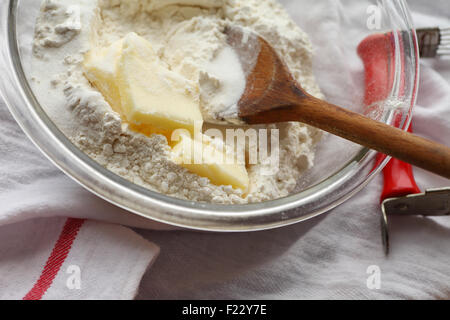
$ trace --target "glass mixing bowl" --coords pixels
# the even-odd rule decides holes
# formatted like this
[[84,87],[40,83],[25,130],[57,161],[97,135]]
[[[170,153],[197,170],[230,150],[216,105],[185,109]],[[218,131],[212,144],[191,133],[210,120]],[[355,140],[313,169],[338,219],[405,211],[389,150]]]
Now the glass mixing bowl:
[[[70,142],[52,122],[36,99],[27,80],[27,60],[31,52],[31,36],[40,0],[2,0],[0,4],[0,61],[2,73],[0,81],[0,89],[3,97],[20,126],[43,153],[63,171],[93,193],[114,204],[144,217],[168,224],[200,230],[219,231],[253,231],[283,226],[303,221],[329,211],[353,196],[370,182],[374,176],[380,172],[388,160],[380,161],[375,152],[330,135],[326,136],[318,147],[316,166],[299,179],[297,191],[286,198],[255,204],[230,206],[184,201],[153,192],[138,186],[110,172],[89,158]],[[364,113],[366,109],[364,102],[364,66],[357,53],[358,44],[370,34],[392,32],[391,60],[385,62],[386,75],[393,84],[387,99],[376,104],[370,115],[381,121],[402,128],[408,127],[417,91],[419,58],[416,37],[406,3],[401,0],[368,1],[352,0],[341,1],[331,0],[312,1],[284,0],[284,4],[296,22],[310,35],[315,47],[314,72],[325,95],[330,102]],[[395,109],[387,107],[390,100],[401,102]]]

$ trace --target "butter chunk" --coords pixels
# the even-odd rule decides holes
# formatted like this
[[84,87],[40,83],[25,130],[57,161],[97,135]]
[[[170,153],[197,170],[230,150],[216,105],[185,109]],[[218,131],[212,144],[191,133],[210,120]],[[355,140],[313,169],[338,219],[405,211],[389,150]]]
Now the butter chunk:
[[195,93],[191,83],[182,77],[168,69],[159,58],[148,41],[134,33],[130,33],[123,41],[122,53],[117,66],[117,84],[120,92],[122,112],[130,123],[141,126],[149,125],[156,128],[171,131],[179,129],[186,129],[191,132],[200,131],[203,123],[198,97],[194,97]]
[[94,48],[85,55],[83,63],[84,71],[86,77],[103,95],[114,111],[122,115],[121,101],[119,89],[116,81],[117,65],[122,53],[123,40],[120,40],[105,48]]
[[203,177],[209,178],[212,183],[219,186],[232,186],[233,188],[240,189],[245,193],[249,190],[249,177],[245,165],[237,163],[234,156],[227,154],[223,148],[219,148],[213,144],[211,139],[201,134],[198,135],[203,139],[193,140],[190,135],[184,134],[179,135],[179,141],[172,150],[172,161],[185,168],[191,172]]

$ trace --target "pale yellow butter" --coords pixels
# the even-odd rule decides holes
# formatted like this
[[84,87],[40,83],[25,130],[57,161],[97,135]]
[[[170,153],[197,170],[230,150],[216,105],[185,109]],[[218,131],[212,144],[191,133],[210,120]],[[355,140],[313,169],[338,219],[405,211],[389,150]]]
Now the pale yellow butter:
[[209,178],[211,182],[216,185],[230,185],[234,188],[243,190],[245,194],[249,187],[249,177],[245,165],[237,163],[235,157],[226,154],[225,150],[221,150],[212,144],[209,138],[199,134],[200,139],[194,139],[189,135],[181,134],[179,137],[179,143],[175,145],[172,151],[172,160],[179,165],[200,176]]
[[149,125],[166,130],[173,131],[179,129],[186,129],[193,133],[197,127],[201,131],[203,120],[198,97],[194,97],[194,93],[189,91],[192,87],[184,78],[166,68],[152,48],[149,42],[131,32],[123,41],[123,51],[117,66],[117,84],[120,91],[122,110],[128,121],[137,125]]
[[88,52],[85,56],[83,64],[85,76],[103,95],[106,101],[110,104],[114,111],[115,111],[122,115],[121,101],[120,94],[116,79],[117,71],[117,65],[122,54],[123,40],[120,40],[105,48],[96,48]]
[[[132,129],[148,135],[155,134],[162,134],[167,137],[170,145],[174,145],[171,155],[174,162],[200,176],[209,178],[212,184],[230,186],[247,192],[249,187],[249,178],[245,165],[237,164],[233,157],[212,145],[210,139],[201,133],[203,121],[198,99],[194,97],[191,84],[182,77],[168,69],[156,54],[148,41],[134,33],[130,33],[123,39],[106,48],[96,48],[86,54],[84,62],[85,75],[92,84],[102,93],[113,109],[119,113]],[[173,132],[180,129],[187,130],[186,134],[179,136],[179,141],[171,141],[171,136]],[[191,138],[191,134],[202,137],[198,141]]]
[[148,41],[134,33],[130,33],[123,39],[106,48],[96,48],[86,54],[84,62],[85,75],[88,79],[104,96],[113,109],[120,114],[129,123],[139,127],[150,126],[165,132],[180,129],[186,129],[193,133],[201,130],[203,123],[203,118],[201,114],[198,97],[191,83],[175,73],[166,68],[154,51]]

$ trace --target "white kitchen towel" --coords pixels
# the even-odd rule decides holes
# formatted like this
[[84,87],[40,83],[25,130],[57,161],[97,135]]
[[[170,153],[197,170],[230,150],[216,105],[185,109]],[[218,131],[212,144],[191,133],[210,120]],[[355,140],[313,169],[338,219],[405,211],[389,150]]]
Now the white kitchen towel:
[[44,300],[49,299],[133,299],[137,293],[137,289],[142,277],[159,253],[158,247],[147,241],[128,228],[116,225],[71,218],[51,218],[49,219],[35,219],[17,224],[0,227],[0,299]]
[[[59,171],[31,144],[11,117],[4,104],[0,104],[0,298],[26,299],[131,299],[136,293],[141,277],[157,256],[158,250],[150,241],[162,248],[161,256],[141,283],[139,299],[181,298],[245,298],[249,299],[272,298],[450,298],[450,219],[399,218],[393,221],[393,251],[389,258],[383,257],[379,231],[379,198],[382,182],[380,177],[356,197],[327,215],[303,224],[266,232],[243,234],[210,234],[206,233],[139,231],[148,241],[144,240],[134,232],[124,227],[107,223],[72,219],[92,219],[148,229],[164,229],[168,227],[144,220],[111,205],[86,191]],[[415,129],[417,133],[449,145],[450,129],[450,66],[444,61],[430,61],[423,64],[418,105],[415,112]],[[419,26],[450,25],[448,0],[428,2],[417,0],[410,0],[415,20]],[[450,182],[416,169],[419,185],[423,188],[447,186]],[[366,284],[368,267],[379,267],[381,274],[381,288],[372,290]],[[319,25],[325,20],[316,9],[309,23]],[[359,0],[341,1],[341,7],[351,11],[352,4],[360,7]],[[316,6],[336,4],[336,0],[321,0]],[[326,84],[329,91],[333,84]],[[289,3],[301,4],[300,0]]]

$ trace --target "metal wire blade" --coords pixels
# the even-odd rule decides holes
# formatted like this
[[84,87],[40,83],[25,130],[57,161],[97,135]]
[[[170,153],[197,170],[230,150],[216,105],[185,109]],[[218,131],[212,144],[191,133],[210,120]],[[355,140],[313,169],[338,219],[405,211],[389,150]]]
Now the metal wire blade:
[[419,44],[421,55],[424,58],[432,58],[438,56],[444,58],[450,58],[450,27],[445,28],[436,28],[418,29],[417,32]]

